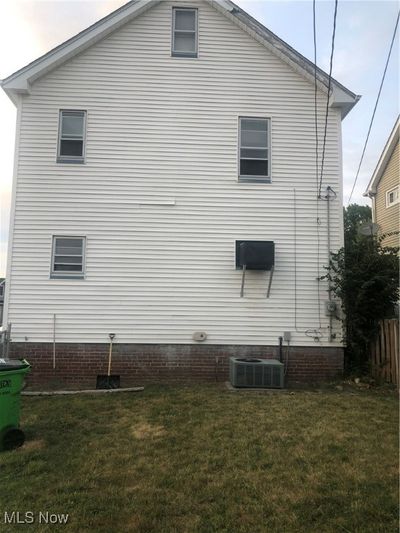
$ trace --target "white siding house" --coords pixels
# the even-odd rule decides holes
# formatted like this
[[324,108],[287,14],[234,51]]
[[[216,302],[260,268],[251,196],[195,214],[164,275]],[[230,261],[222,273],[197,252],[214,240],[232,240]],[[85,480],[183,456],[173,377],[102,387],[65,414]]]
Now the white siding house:
[[[342,346],[340,322],[326,315],[327,283],[321,279],[328,261],[328,243],[333,252],[343,245],[342,196],[341,120],[356,102],[358,97],[333,80],[327,127],[326,150],[320,200],[316,169],[316,146],[313,65],[230,2],[223,0],[158,1],[140,0],[127,5],[3,81],[3,86],[18,108],[16,153],[9,247],[4,324],[12,324],[12,341],[25,350],[54,342],[73,345],[107,344],[109,331],[115,333],[117,345],[167,345],[169,353],[180,346],[199,343],[191,338],[195,331],[205,332],[208,351],[217,345],[271,347],[285,331],[290,332],[292,347],[337,349]],[[265,123],[269,135],[262,152],[268,170],[254,179],[240,179],[240,118],[257,118],[256,128]],[[269,271],[247,271],[243,298],[240,294],[242,271],[235,268],[235,241],[248,240],[275,241],[275,267],[268,299]],[[328,76],[317,69],[317,110],[320,162],[327,96]],[[176,30],[173,24],[173,9],[181,7],[196,9],[193,42],[190,17],[179,19]],[[59,273],[69,248],[79,276]],[[194,50],[192,55],[174,55],[173,31],[178,31],[175,48]],[[62,157],[59,144],[66,140],[64,154],[70,149],[72,161]],[[54,238],[75,237],[70,247]],[[328,185],[330,217],[328,228],[326,197]],[[61,124],[62,111],[68,112],[66,125]],[[73,156],[83,146],[82,159]]]

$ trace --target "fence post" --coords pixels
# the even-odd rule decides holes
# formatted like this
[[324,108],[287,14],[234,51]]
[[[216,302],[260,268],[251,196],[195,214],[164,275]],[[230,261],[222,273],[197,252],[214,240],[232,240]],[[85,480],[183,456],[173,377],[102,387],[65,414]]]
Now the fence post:
[[399,361],[400,357],[399,348],[399,321],[397,320],[393,320],[393,343],[394,365],[394,382],[395,384],[396,382],[398,389],[400,385],[399,374]]
[[387,382],[395,384],[400,387],[399,369],[400,365],[399,361],[400,357],[399,350],[399,319],[386,319],[379,322],[379,326],[378,333],[375,340],[371,344],[370,350],[371,370],[371,374],[378,383]]
[[386,354],[386,340],[385,331],[384,320],[382,320],[380,325],[381,333],[381,379],[384,383],[385,381],[386,376],[385,374]]
[[386,383],[391,381],[390,374],[390,357],[391,353],[390,342],[390,333],[389,322],[388,320],[384,320],[383,322],[385,338],[385,372],[384,374]]

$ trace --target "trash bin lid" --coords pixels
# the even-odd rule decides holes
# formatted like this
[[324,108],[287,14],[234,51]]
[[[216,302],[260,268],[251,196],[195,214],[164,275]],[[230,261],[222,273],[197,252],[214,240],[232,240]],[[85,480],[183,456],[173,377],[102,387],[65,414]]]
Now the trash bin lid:
[[0,372],[9,370],[13,371],[25,368],[29,366],[27,362],[23,360],[9,359],[0,358]]

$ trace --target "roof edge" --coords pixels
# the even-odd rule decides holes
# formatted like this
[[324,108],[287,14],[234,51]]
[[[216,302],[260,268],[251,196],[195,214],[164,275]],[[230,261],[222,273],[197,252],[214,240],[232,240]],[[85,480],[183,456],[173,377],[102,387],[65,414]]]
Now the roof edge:
[[364,197],[373,197],[377,192],[377,187],[382,176],[391,157],[396,146],[399,141],[400,135],[400,114],[396,120],[391,132],[382,152],[372,176],[367,187],[367,188],[363,194]]
[[57,66],[100,40],[154,5],[158,4],[162,0],[132,0],[112,12],[41,56],[10,75],[1,81],[1,86],[12,100],[11,93],[28,94],[30,84],[43,75]]
[[[158,4],[162,0],[132,0],[96,22],[32,62],[13,73],[1,82],[1,86],[14,103],[16,95],[23,94],[29,94],[31,84],[36,80],[74,56],[97,42],[154,5]],[[330,76],[309,60],[230,0],[205,0],[216,9],[221,12],[255,39],[288,64],[312,83],[316,74],[318,88],[327,93]],[[336,80],[331,77],[331,85],[332,89],[330,97],[332,107],[340,108],[342,120],[358,101],[360,97],[345,87]]]
[[[248,28],[247,32],[268,48],[276,53],[297,71],[301,70],[305,78],[314,83],[315,72],[318,86],[322,91],[327,92],[329,83],[329,75],[320,68],[308,59],[237,5],[232,0],[206,0],[212,5],[221,11],[225,11],[231,20],[235,22],[244,29]],[[356,103],[360,100],[361,96],[354,93],[347,88],[335,79],[331,77],[332,97],[331,106],[342,108],[342,117],[343,119]]]

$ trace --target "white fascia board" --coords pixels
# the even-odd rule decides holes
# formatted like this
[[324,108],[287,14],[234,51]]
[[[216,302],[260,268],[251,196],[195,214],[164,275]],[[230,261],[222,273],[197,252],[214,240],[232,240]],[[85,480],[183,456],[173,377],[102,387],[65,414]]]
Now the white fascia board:
[[9,97],[15,102],[12,94],[29,94],[30,90],[30,84],[48,72],[102,39],[117,29],[142,13],[154,5],[158,4],[161,0],[136,0],[138,1],[129,3],[102,19],[44,55],[25,67],[3,80],[1,85]]
[[230,3],[225,0],[208,0],[210,4],[214,6],[215,7],[216,5],[221,8],[228,11],[228,12],[232,12],[234,9],[234,7]]
[[382,176],[391,157],[396,146],[399,141],[400,133],[400,117],[398,117],[390,135],[381,155],[379,159],[376,167],[369,183],[366,190],[363,194],[364,197],[369,197],[371,198],[376,195],[377,191],[377,187]]
[[7,95],[16,107],[18,108],[19,102],[20,95],[27,94],[26,91],[16,91],[12,89],[8,89],[4,88],[4,90]]
[[331,106],[342,109],[341,110],[342,121],[348,113],[359,100],[360,100],[361,96],[357,95],[354,97],[350,95],[346,92],[337,84],[333,82],[333,87],[331,95]]
[[[214,8],[223,14],[238,26],[287,64],[304,78],[313,84],[315,80],[313,69],[314,65],[310,62],[298,52],[263,26],[244,11],[229,0],[207,0]],[[341,108],[341,116],[342,120],[352,108],[359,100],[360,96],[356,95],[344,87],[334,79],[331,80],[332,89],[330,96],[330,106]],[[318,68],[317,71],[317,88],[327,95],[328,90],[327,83],[329,76]],[[236,16],[238,13],[242,18]]]

